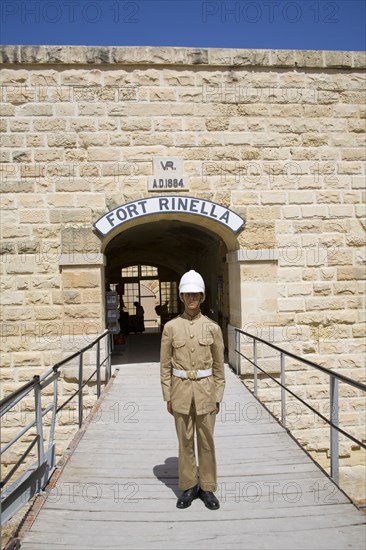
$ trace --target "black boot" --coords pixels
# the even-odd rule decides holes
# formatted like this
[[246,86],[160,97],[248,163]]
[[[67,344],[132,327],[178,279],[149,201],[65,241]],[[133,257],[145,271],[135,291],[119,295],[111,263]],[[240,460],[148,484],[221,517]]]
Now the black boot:
[[176,504],[177,508],[183,509],[188,507],[191,505],[192,501],[198,497],[199,487],[198,485],[184,491],[180,497],[178,499]]
[[207,508],[211,510],[215,510],[220,508],[220,505],[218,500],[213,493],[213,492],[208,491],[204,491],[200,487],[198,496],[204,503]]

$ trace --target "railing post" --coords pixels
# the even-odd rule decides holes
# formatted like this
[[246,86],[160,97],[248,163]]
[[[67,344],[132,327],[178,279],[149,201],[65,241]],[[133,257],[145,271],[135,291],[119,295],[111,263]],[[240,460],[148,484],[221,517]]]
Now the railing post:
[[[44,462],[44,451],[43,428],[43,420],[41,398],[41,393],[40,376],[34,376],[34,380],[36,383],[34,387],[35,405],[35,417],[36,423],[37,443],[38,465],[40,468]],[[42,487],[38,486],[38,491],[41,491]]]
[[241,363],[240,358],[241,360],[240,351],[240,334],[238,330],[239,329],[235,329],[235,340],[236,360],[236,373],[237,375],[241,375]]
[[78,413],[79,429],[81,428],[83,420],[83,353],[80,353],[79,358],[79,382],[78,403]]
[[101,382],[100,363],[100,340],[98,340],[96,344],[96,372],[97,392],[97,398],[101,397],[100,396],[101,390]]
[[[339,477],[339,433],[337,429],[331,426],[330,429],[330,437],[331,471],[331,477],[338,485]],[[338,379],[334,376],[330,375],[330,420],[334,425],[339,426],[339,414],[338,391]]]
[[55,427],[56,423],[57,406],[58,396],[58,377],[54,379],[53,386],[54,390],[53,401],[52,416],[50,429],[49,440],[49,447],[50,449],[54,442]]
[[112,341],[113,335],[110,333],[108,333],[107,336],[107,364],[108,378],[108,382],[111,378],[111,361],[112,345]]
[[257,342],[255,338],[253,340],[253,353],[254,373],[254,395],[257,396],[257,389],[258,385],[257,378],[258,378],[257,373]]
[[281,422],[283,426],[286,426],[286,392],[285,387],[286,383],[285,368],[285,357],[284,353],[281,352],[280,356],[281,368],[281,374],[280,372],[281,378]]

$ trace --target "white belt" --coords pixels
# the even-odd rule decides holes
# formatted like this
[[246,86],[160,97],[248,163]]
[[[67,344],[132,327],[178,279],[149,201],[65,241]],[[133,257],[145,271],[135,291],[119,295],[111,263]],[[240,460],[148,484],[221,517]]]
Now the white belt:
[[212,368],[207,369],[203,370],[192,370],[188,371],[184,370],[180,370],[173,368],[172,371],[173,375],[180,378],[185,379],[195,380],[210,376],[212,375]]

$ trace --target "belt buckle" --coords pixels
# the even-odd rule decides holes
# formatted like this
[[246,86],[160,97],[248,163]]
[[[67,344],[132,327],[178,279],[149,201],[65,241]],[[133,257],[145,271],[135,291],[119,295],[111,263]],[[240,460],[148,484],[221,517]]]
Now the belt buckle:
[[197,380],[197,371],[193,370],[187,372],[188,379],[193,380]]

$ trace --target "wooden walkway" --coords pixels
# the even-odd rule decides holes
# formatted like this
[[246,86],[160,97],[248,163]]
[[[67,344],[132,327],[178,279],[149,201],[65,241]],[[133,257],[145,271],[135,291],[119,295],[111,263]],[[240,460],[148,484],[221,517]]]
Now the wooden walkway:
[[21,550],[60,549],[70,550],[109,549],[213,549],[330,550],[365,549],[365,517],[323,473],[277,422],[268,414],[227,367],[227,381],[222,412],[217,417],[216,440],[221,508],[217,511],[208,511],[200,500],[195,500],[190,508],[183,510],[176,509],[177,487],[177,443],[173,420],[162,402],[158,363],[122,365],[102,404],[100,414],[89,426],[31,528],[22,541]]

